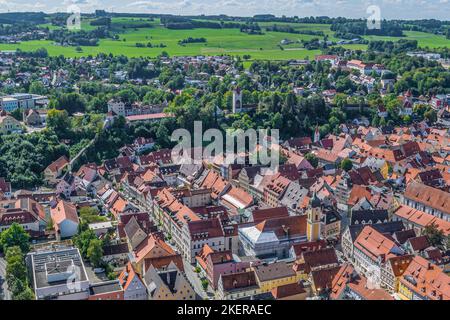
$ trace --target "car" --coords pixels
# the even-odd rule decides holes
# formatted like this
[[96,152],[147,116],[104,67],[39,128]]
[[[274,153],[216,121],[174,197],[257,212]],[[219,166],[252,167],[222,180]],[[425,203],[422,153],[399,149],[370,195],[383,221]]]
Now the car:
[[97,274],[105,272],[105,269],[103,268],[94,268],[93,270],[95,274]]

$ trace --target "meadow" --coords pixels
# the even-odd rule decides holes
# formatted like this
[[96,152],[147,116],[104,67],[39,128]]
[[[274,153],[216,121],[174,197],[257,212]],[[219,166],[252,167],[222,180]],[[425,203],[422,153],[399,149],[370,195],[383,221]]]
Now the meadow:
[[[306,50],[298,43],[283,46],[283,51],[279,45],[284,38],[293,41],[310,40],[319,36],[311,35],[264,31],[264,35],[251,35],[241,32],[237,29],[209,29],[171,30],[161,26],[158,18],[151,22],[147,19],[127,18],[112,18],[112,25],[119,33],[119,40],[101,39],[98,46],[92,47],[82,47],[82,52],[77,52],[75,47],[58,45],[50,41],[28,41],[17,44],[0,44],[0,50],[9,50],[20,49],[24,51],[33,51],[45,47],[50,55],[63,55],[67,57],[76,57],[104,53],[117,55],[122,54],[132,58],[141,56],[156,57],[164,51],[173,56],[200,55],[219,55],[224,54],[240,56],[249,55],[251,60],[258,59],[283,60],[312,58],[321,52],[319,50]],[[450,41],[443,36],[433,35],[420,32],[406,32],[408,39],[418,39],[419,46],[432,48],[441,47],[450,47]],[[329,40],[338,41],[334,37],[329,25],[323,24],[316,24],[278,23],[282,25],[290,25],[297,30],[312,30],[321,31],[328,35]],[[203,37],[207,39],[207,43],[192,43],[181,46],[178,42],[189,37],[198,38]],[[90,25],[90,20],[82,20],[82,29],[91,30],[96,27]],[[365,39],[391,40],[395,41],[401,38],[369,36]],[[148,41],[154,45],[164,44],[165,48],[155,47],[137,47],[136,43],[147,45]],[[364,50],[368,46],[359,44],[345,45],[344,47]],[[151,27],[143,28],[133,28],[133,24],[144,23],[151,23]],[[259,23],[263,27],[274,24],[267,21],[267,23]],[[46,26],[52,29],[59,28],[46,23]]]

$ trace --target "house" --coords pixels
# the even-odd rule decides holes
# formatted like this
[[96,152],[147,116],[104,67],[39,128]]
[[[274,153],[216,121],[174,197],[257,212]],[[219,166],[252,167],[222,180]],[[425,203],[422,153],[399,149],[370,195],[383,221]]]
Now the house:
[[172,257],[176,255],[176,252],[163,240],[161,235],[153,233],[148,235],[132,252],[130,255],[130,261],[138,274],[143,274],[146,272],[145,267],[146,269],[145,261],[151,258],[166,257]]
[[306,280],[308,275],[313,271],[332,268],[338,266],[339,264],[335,249],[333,248],[320,248],[322,249],[313,250],[302,252],[295,262],[293,268],[300,278]]
[[93,183],[97,178],[98,177],[97,166],[94,164],[86,164],[81,167],[76,174],[74,174],[76,186],[81,189],[86,191],[90,191]]
[[450,222],[450,193],[414,181],[408,184],[405,191],[403,195],[403,204],[425,212],[443,220]]
[[331,300],[393,300],[395,299],[382,289],[377,288],[373,288],[365,277],[357,273],[351,264],[345,263],[347,264],[342,265],[332,281],[330,295],[329,294]]
[[40,220],[39,216],[27,210],[15,206],[11,208],[0,208],[0,233],[5,230],[9,229],[13,223],[19,224],[26,231],[30,233],[38,233],[40,230]]
[[[344,255],[350,262],[354,262],[354,244],[357,238],[365,226],[366,225],[348,225],[342,234],[341,239],[341,245]],[[392,221],[384,223],[370,225],[383,234],[387,234],[392,235],[397,232],[405,230],[404,224],[400,221]]]
[[60,179],[56,186],[56,192],[58,195],[62,195],[67,199],[69,199],[73,192],[75,192],[76,186],[75,181],[75,177],[70,173],[68,173],[64,175],[62,179]]
[[89,291],[89,296],[88,300],[95,300],[99,301],[104,300],[124,300],[124,291],[119,281],[115,280],[111,280],[113,281],[108,281],[99,283],[91,284]]
[[134,140],[133,145],[132,145],[137,154],[140,154],[146,151],[152,149],[155,144],[154,140],[151,138],[150,138],[139,137]]
[[213,289],[216,291],[220,275],[225,274],[237,273],[245,271],[249,268],[252,262],[250,261],[242,261],[238,259],[234,256],[230,250],[220,251],[215,251],[210,247],[206,243],[199,253],[196,258],[197,264],[202,270],[210,284]]
[[404,273],[411,262],[414,256],[412,255],[403,255],[401,256],[393,257],[389,258],[383,266],[381,270],[381,288],[391,294],[397,293],[399,288],[399,282],[400,278]]
[[434,264],[419,256],[415,256],[400,279],[399,284],[398,296],[403,300],[450,300],[450,277],[442,271],[443,270]]
[[0,134],[8,134],[22,132],[22,127],[21,123],[11,116],[5,113],[7,112],[3,111],[0,111]]
[[218,288],[216,291],[216,299],[221,300],[230,300],[247,299],[259,294],[259,287],[257,283],[255,271],[251,270],[243,272],[221,275],[218,282]]
[[277,287],[271,290],[272,296],[277,300],[306,300],[306,299],[309,295],[309,289],[303,285],[303,282],[296,282],[298,283],[294,283],[283,285],[277,286]]
[[118,279],[120,283],[123,288],[124,294],[123,292],[124,300],[147,300],[148,296],[147,293],[147,289],[144,283],[139,274],[137,274],[133,267],[131,263],[128,263],[123,270],[119,276]]
[[321,238],[331,240],[335,240],[339,239],[341,231],[341,221],[342,219],[340,214],[335,210],[324,210],[323,215],[324,219],[322,220],[322,224],[320,228],[321,232]]
[[366,225],[361,231],[354,243],[354,252],[353,252],[355,269],[360,273],[366,276],[370,275],[372,280],[375,282],[374,285],[381,286],[384,280],[381,276],[381,269],[388,259],[399,256],[404,255],[404,250],[390,238],[376,230],[372,226]]
[[279,206],[279,202],[284,193],[288,186],[291,182],[290,180],[284,177],[279,173],[273,176],[268,184],[264,187],[264,191],[263,195],[264,199],[263,201],[270,207],[275,207]]
[[25,124],[29,125],[30,126],[41,126],[43,123],[42,119],[40,115],[36,110],[32,109],[27,109],[29,110],[24,111],[23,117]]
[[64,200],[60,200],[55,207],[51,208],[51,218],[53,222],[53,225],[57,233],[57,237],[62,238],[70,238],[78,233],[79,217],[75,205]]
[[56,160],[49,165],[44,171],[44,178],[47,182],[52,183],[56,182],[57,178],[62,175],[63,171],[67,168],[69,164],[69,160],[66,156],[62,156]]
[[11,183],[6,181],[6,179],[2,177],[0,177],[0,200],[2,196],[2,194],[5,198],[9,199],[11,196]]
[[260,289],[260,293],[269,292],[274,289],[281,285],[285,285],[297,283],[299,280],[296,274],[291,265],[290,265],[285,262],[279,261],[280,262],[268,263],[270,264],[264,263],[253,267],[256,277],[256,281]]
[[144,281],[147,288],[148,296],[149,300],[196,300],[196,293],[183,272],[173,263],[171,263],[167,270],[157,270],[152,266],[145,272]]
[[214,250],[217,251],[229,250],[229,244],[225,239],[225,233],[220,219],[216,218],[207,219],[194,221],[188,221],[183,227],[182,243],[177,243],[185,259],[193,265],[196,261],[196,257],[205,245],[206,244]]
[[307,196],[308,192],[308,189],[302,186],[296,182],[291,182],[288,186],[280,200],[280,204],[288,209],[290,215],[294,215],[301,212],[301,205]]
[[431,214],[415,208],[405,205],[401,205],[392,213],[392,219],[395,221],[401,221],[409,228],[415,230],[417,234],[421,234],[422,230],[427,226],[433,224],[446,235],[450,235],[450,222],[439,218]]
[[360,224],[375,224],[379,223],[388,222],[389,218],[389,215],[387,210],[352,210],[351,215],[350,223],[351,225]]

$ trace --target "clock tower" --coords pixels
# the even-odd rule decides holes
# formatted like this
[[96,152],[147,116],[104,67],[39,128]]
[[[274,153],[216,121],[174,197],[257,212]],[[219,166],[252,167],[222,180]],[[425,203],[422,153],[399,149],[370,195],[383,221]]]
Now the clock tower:
[[321,232],[322,207],[322,204],[320,200],[317,196],[316,192],[314,192],[313,196],[310,200],[309,205],[307,211],[307,238],[309,242],[319,240]]

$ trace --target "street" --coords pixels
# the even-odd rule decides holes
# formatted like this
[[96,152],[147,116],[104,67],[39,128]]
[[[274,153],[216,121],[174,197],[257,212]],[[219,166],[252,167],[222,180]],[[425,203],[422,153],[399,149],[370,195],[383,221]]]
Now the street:
[[1,299],[5,300],[9,300],[11,299],[11,295],[7,287],[6,280],[6,262],[1,256],[0,259],[0,295]]
[[206,299],[210,299],[215,296],[214,295],[212,291],[210,286],[208,286],[208,292],[205,292],[198,274],[194,271],[194,267],[187,261],[183,259],[185,274],[187,278],[192,285],[194,289],[195,292],[199,295],[201,299],[205,300]]
[[[194,290],[200,299],[210,299],[214,297],[214,293],[212,290],[211,286],[208,286],[207,293],[203,288],[201,281],[198,274],[194,271],[194,267],[187,261],[183,258],[183,263],[186,276],[188,280],[192,285]],[[148,212],[148,210],[140,205],[132,199],[126,195],[119,191],[119,194],[132,203],[138,209],[143,212]],[[172,246],[168,241],[168,245],[171,246],[174,251],[178,252],[177,248],[173,244]],[[149,212],[149,217],[151,222],[155,223],[151,214]]]

